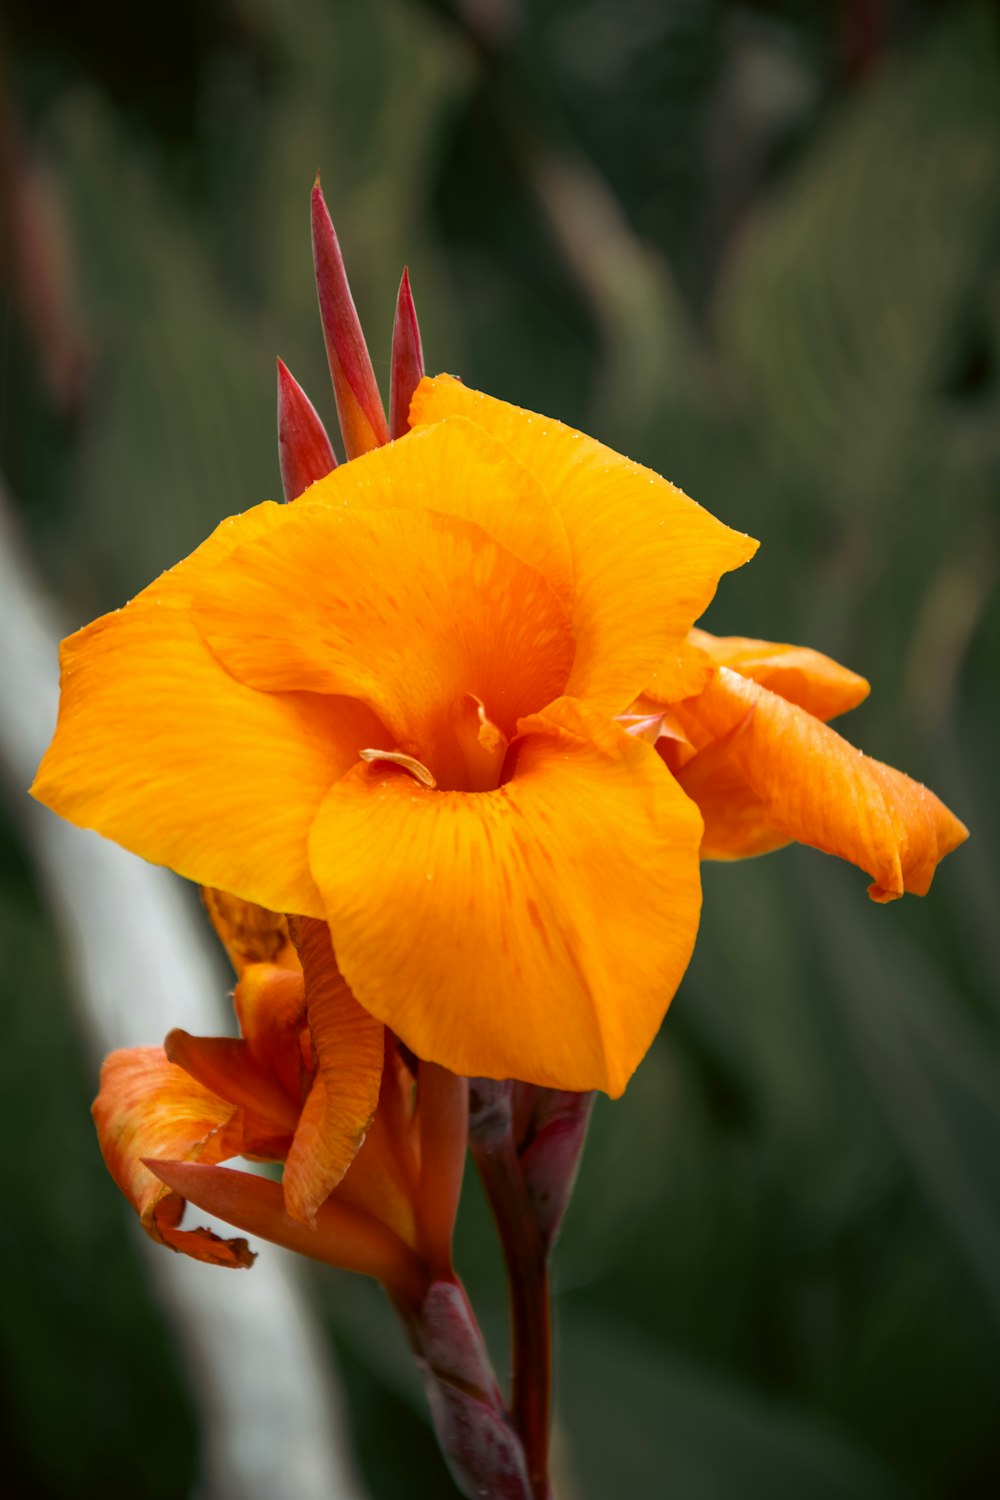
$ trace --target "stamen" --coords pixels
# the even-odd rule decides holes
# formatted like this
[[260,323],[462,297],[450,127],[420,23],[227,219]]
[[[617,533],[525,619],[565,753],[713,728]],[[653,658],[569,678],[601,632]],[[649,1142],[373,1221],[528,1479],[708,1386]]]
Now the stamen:
[[648,716],[628,714],[617,716],[616,721],[622,725],[626,732],[651,744],[655,744],[663,731],[665,714],[660,713]]
[[431,771],[417,759],[404,753],[371,748],[360,750],[360,758],[367,763],[382,761],[392,762],[407,771],[421,784],[431,789],[437,789],[437,782]]
[[501,771],[508,744],[506,737],[496,724],[491,721],[481,700],[468,692],[452,706],[451,718],[455,739],[465,770],[464,788],[474,792],[494,790],[498,786]]

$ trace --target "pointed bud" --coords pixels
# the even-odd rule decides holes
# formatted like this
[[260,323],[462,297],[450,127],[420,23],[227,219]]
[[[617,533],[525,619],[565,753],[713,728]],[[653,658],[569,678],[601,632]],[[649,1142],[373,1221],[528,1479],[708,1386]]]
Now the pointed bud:
[[481,1333],[463,1288],[455,1281],[434,1281],[419,1311],[412,1318],[411,1329],[437,1437],[452,1476],[463,1496],[488,1496],[495,1500],[531,1500],[532,1492],[523,1447],[506,1412]]
[[371,362],[349,285],[337,237],[318,180],[312,191],[312,230],[314,262],[321,319],[347,459],[354,458],[388,441],[389,433]]
[[519,1156],[525,1185],[543,1245],[550,1247],[557,1233],[572,1193],[594,1099],[593,1093],[573,1093],[542,1088],[537,1090],[529,1141]]
[[285,1208],[282,1185],[260,1176],[228,1168],[150,1158],[143,1163],[179,1197],[251,1235],[334,1266],[374,1277],[400,1302],[416,1307],[423,1301],[427,1278],[417,1258],[390,1229],[363,1209],[332,1196],[317,1210],[315,1229],[290,1217]]
[[409,406],[416,388],[424,374],[424,363],[419,328],[408,276],[408,269],[404,268],[398,294],[394,321],[392,349],[390,402],[390,434],[394,440],[409,431]]
[[277,361],[278,381],[277,416],[280,471],[285,502],[293,501],[312,484],[336,468],[336,458],[325,429],[313,405],[281,359]]

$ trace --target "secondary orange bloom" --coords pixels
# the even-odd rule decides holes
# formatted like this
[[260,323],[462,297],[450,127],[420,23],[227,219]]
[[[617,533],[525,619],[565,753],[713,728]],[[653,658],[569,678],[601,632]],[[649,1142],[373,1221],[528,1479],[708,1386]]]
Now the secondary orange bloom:
[[[176,1029],[163,1046],[116,1051],[105,1061],[94,1116],[108,1169],[154,1239],[195,1258],[226,1266],[249,1266],[253,1259],[243,1239],[223,1240],[207,1229],[179,1228],[187,1199],[246,1231],[329,1263],[375,1276],[401,1299],[418,1304],[432,1275],[450,1274],[450,1240],[464,1151],[464,1129],[452,1129],[464,1085],[430,1064],[421,1064],[418,1089],[383,1026],[356,1004],[337,969],[325,924],[308,918],[301,925],[302,969],[292,957],[283,965],[236,959],[240,977],[234,997],[240,1037],[197,1038]],[[234,922],[262,933],[278,927],[271,915],[226,899],[220,929],[231,937]],[[218,1166],[236,1155],[284,1163],[282,1183]]]

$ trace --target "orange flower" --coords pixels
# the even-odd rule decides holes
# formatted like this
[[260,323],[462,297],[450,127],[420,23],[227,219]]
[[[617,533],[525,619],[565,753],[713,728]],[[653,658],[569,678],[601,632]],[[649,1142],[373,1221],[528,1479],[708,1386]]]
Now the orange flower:
[[[253,1258],[244,1239],[223,1240],[207,1229],[180,1229],[186,1199],[245,1231],[338,1266],[377,1276],[397,1299],[417,1306],[433,1276],[450,1276],[450,1241],[464,1152],[464,1084],[430,1064],[421,1064],[418,1088],[383,1027],[356,1004],[337,970],[324,923],[306,919],[300,934],[302,964],[242,963],[235,999],[240,1038],[198,1038],[174,1030],[162,1048],[135,1048],[113,1053],[104,1064],[94,1115],[107,1166],[154,1239],[201,1260],[228,1266],[249,1266]],[[236,1155],[285,1163],[282,1183],[218,1166]],[[228,914],[265,928],[271,915],[227,903]]]
[[572,430],[439,378],[421,383],[411,408],[412,433],[336,469],[289,506],[265,504],[223,523],[199,549],[119,611],[102,618],[64,643],[60,722],[33,791],[57,811],[192,879],[268,908],[327,920],[343,977],[366,1010],[393,1029],[416,1054],[458,1072],[619,1094],[654,1035],[691,954],[700,910],[700,817],[652,747],[614,722],[649,681],[678,699],[704,682],[703,656],[685,640],[725,570],[745,562],[757,544],[720,524],[666,481]]
[[[670,706],[668,724],[656,747],[705,818],[702,857],[727,860],[762,854],[794,840],[852,861],[874,877],[868,894],[884,903],[905,893],[926,894],[938,863],[968,836],[967,828],[924,786],[861,753],[825,725],[827,720],[858,705],[870,691],[865,679],[810,649],[741,638],[718,638],[696,629],[688,639],[711,661],[711,677],[700,693]],[[657,711],[648,697],[638,707],[648,715]]]
[[[320,309],[348,463],[338,468],[319,416],[284,366],[279,365],[279,439],[285,507],[266,503],[224,522],[202,546],[126,605],[63,643],[60,719],[33,793],[60,813],[216,891],[210,903],[247,903],[328,923],[341,975],[367,1013],[393,1030],[414,1053],[458,1073],[617,1096],[650,1043],[690,958],[700,913],[699,857],[739,857],[797,838],[863,864],[879,899],[927,888],[936,863],[966,832],[925,789],[853,751],[821,722],[855,703],[867,685],[814,653],[742,640],[719,641],[693,628],[724,573],[748,560],[757,544],[720,524],[669,483],[572,429],[437,377],[427,381],[408,277],[401,282],[394,329],[390,413],[387,421],[320,186],[313,189],[313,241]],[[248,934],[222,934],[239,964]]]

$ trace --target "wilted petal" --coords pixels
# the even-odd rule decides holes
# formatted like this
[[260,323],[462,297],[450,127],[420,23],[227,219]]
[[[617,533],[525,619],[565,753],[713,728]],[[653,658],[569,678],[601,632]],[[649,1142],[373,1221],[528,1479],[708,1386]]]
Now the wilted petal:
[[311,834],[311,865],[325,899],[341,969],[362,1004],[394,1029],[415,1052],[460,1074],[507,1077],[580,1090],[597,1087],[617,1096],[648,1046],[689,960],[701,908],[698,853],[702,820],[651,748],[580,704],[565,701],[522,723],[514,775],[498,791],[472,794],[427,791],[402,772],[375,766],[358,767],[331,790]]
[[230,1128],[236,1113],[233,1106],[213,1094],[168,1060],[162,1048],[124,1049],[111,1054],[103,1064],[99,1094],[92,1109],[104,1160],[117,1185],[139,1213],[144,1228],[153,1239],[195,1258],[228,1267],[248,1267],[254,1259],[244,1239],[223,1240],[207,1228],[180,1230],[184,1208],[184,1196],[169,1189],[143,1161],[161,1155],[189,1162],[218,1163],[238,1150]]

